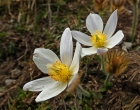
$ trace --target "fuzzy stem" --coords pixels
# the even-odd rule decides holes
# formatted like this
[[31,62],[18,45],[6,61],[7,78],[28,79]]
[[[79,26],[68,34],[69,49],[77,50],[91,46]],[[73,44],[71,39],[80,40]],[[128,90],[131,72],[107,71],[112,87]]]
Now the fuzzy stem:
[[82,93],[84,95],[88,97],[90,97],[90,93],[87,91],[86,91],[79,83],[78,88]]
[[104,74],[106,74],[104,66],[104,59],[103,55],[100,56],[101,60],[101,68]]
[[132,29],[131,38],[131,42],[135,41],[134,40],[134,37],[136,33],[137,24],[138,12],[138,3],[135,3],[134,6],[134,15]]
[[105,81],[105,87],[107,87],[112,77],[112,75],[108,74]]

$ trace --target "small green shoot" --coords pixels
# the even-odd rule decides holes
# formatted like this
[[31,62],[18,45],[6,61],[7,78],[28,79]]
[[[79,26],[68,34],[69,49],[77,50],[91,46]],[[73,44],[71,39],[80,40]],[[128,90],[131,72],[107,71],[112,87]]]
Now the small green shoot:
[[8,35],[7,34],[6,32],[0,32],[0,38],[4,38]]

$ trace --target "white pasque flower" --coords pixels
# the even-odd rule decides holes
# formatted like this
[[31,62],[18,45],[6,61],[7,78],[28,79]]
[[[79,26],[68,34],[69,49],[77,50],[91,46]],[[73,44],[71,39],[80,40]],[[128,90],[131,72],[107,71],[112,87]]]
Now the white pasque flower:
[[61,39],[60,48],[60,60],[54,52],[48,49],[40,48],[35,49],[33,57],[33,60],[39,69],[44,73],[48,74],[50,76],[46,77],[45,77],[35,80],[29,82],[24,85],[23,90],[28,91],[42,91],[37,97],[35,100],[36,100],[36,102],[44,101],[53,97],[59,94],[63,91],[73,82],[75,78],[78,74],[79,67],[79,63],[81,52],[81,46],[77,41],[75,52],[73,57],[73,44],[71,32],[69,28],[66,28],[62,35]]
[[[99,54],[108,50],[108,48],[112,48],[116,45],[123,39],[124,35],[120,29],[114,36],[113,34],[116,28],[117,24],[118,17],[117,16],[117,10],[115,10],[111,15],[107,22],[106,26],[105,27],[103,31],[103,22],[101,18],[98,14],[91,14],[91,13],[87,16],[86,23],[87,28],[91,34],[91,36],[89,36],[81,32],[77,31],[72,31],[72,34],[74,38],[82,44],[89,46],[91,46],[92,47],[86,48],[82,48],[82,52],[81,55],[82,57],[86,55],[91,55],[96,53]],[[101,50],[102,48],[102,52]]]

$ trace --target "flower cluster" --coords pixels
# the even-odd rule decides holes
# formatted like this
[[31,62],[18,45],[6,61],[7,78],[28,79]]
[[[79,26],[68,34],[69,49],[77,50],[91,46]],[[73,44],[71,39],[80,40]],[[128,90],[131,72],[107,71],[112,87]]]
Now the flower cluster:
[[[83,57],[87,55],[98,54],[102,54],[108,51],[108,49],[112,48],[119,43],[120,43],[124,36],[121,30],[119,30],[114,36],[113,34],[116,28],[117,24],[117,10],[115,10],[110,17],[106,24],[105,28],[103,30],[103,22],[100,16],[96,14],[90,14],[87,16],[86,23],[87,29],[89,30],[90,34],[91,35],[87,35],[81,32],[73,30],[74,31],[70,31],[69,27],[65,29],[62,35],[60,45],[60,60],[54,52],[48,49],[40,48],[35,49],[33,57],[33,61],[37,66],[43,73],[48,74],[48,75],[49,76],[38,79],[29,82],[24,85],[23,90],[28,91],[41,91],[41,93],[37,96],[36,101],[37,102],[44,101],[56,96],[66,89],[69,90],[68,87],[73,87],[72,84],[77,78],[79,69],[79,65],[80,57]],[[121,72],[122,71],[117,71],[118,67],[122,69],[121,70],[125,68],[123,64],[127,63],[127,60],[124,60],[124,54],[123,54],[119,52],[115,51],[117,56],[109,58],[107,55],[104,64],[106,65],[105,68],[108,73],[113,74],[120,74]],[[77,40],[75,51],[73,56],[73,44],[72,37]],[[80,43],[91,47],[87,48],[81,48],[81,47]],[[116,61],[118,60],[119,62]]]

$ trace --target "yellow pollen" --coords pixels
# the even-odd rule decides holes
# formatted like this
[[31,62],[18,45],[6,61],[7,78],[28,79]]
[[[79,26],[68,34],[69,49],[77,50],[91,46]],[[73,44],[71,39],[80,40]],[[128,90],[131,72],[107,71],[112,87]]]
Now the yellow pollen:
[[105,47],[107,43],[106,42],[106,35],[101,32],[100,32],[96,30],[94,34],[91,35],[91,42],[94,47],[98,48],[102,47]]
[[48,69],[48,73],[50,76],[52,78],[57,81],[63,82],[67,82],[71,79],[72,73],[72,72],[69,68],[69,67],[64,64],[60,63],[62,62],[56,61],[55,63],[47,65]]

